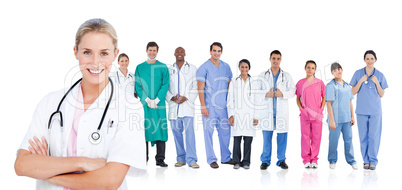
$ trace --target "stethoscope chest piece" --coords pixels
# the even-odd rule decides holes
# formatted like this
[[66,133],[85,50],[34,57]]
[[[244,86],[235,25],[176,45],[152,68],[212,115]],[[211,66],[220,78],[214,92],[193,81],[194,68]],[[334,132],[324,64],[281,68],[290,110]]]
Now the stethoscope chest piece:
[[366,84],[368,84],[368,81],[363,82]]
[[95,145],[100,143],[102,139],[102,137],[97,130],[96,132],[94,132],[90,135],[89,140],[91,143]]

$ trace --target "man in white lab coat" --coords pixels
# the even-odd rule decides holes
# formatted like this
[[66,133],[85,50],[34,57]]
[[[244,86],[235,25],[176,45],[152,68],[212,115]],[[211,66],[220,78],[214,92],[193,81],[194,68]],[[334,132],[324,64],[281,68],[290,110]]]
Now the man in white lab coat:
[[[198,168],[196,151],[194,125],[194,102],[198,94],[196,77],[197,67],[185,61],[185,49],[179,46],[175,51],[176,62],[171,66],[169,68],[170,79],[169,84],[169,89],[166,96],[166,99],[169,105],[168,119],[170,120],[171,126],[175,141],[177,156],[177,160],[176,167],[180,167],[186,164],[193,168]],[[184,146],[183,139],[183,133],[185,129],[186,138],[185,136],[186,146]]]
[[285,72],[280,68],[281,58],[281,53],[277,50],[273,50],[270,55],[271,68],[267,71],[262,72],[258,77],[259,87],[263,96],[261,102],[260,125],[263,131],[263,152],[260,159],[262,163],[260,167],[261,171],[267,169],[271,162],[272,138],[275,129],[277,133],[277,154],[278,160],[276,165],[284,169],[288,169],[288,166],[285,161],[286,157],[287,135],[289,127],[289,116],[288,99],[292,98],[295,94],[296,87],[289,73]]

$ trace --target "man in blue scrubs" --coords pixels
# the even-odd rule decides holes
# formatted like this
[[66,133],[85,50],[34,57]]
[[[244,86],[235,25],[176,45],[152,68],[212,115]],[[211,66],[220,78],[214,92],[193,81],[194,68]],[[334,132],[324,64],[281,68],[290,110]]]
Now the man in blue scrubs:
[[220,60],[223,48],[219,42],[214,42],[210,47],[211,58],[200,66],[196,73],[201,108],[204,132],[204,137],[208,164],[213,168],[218,168],[217,160],[213,148],[213,142],[212,138],[215,126],[218,132],[221,154],[221,164],[232,164],[231,153],[229,149],[231,130],[230,126],[228,123],[228,118],[226,104],[227,106],[227,98],[228,86],[232,77],[232,73],[229,65],[226,63]]

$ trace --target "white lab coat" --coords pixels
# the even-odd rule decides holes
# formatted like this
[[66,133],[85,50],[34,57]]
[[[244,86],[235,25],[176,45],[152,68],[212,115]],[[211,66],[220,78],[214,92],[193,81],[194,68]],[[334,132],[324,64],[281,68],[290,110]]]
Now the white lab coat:
[[119,89],[121,92],[129,94],[130,96],[134,96],[134,74],[130,72],[128,72],[126,78],[124,75],[120,70],[121,69],[117,69],[117,71],[111,72],[109,75],[114,83],[115,87],[115,89]]
[[256,126],[253,125],[253,119],[259,119],[259,112],[255,109],[256,105],[260,104],[260,100],[257,92],[258,85],[258,81],[254,80],[250,77],[247,78],[246,82],[240,77],[233,78],[230,83],[228,92],[227,105],[228,117],[233,116],[234,120],[234,124],[231,132],[231,136],[256,136]]
[[260,120],[259,124],[263,130],[267,131],[271,131],[275,130],[279,133],[284,133],[288,132],[289,128],[289,110],[288,99],[292,98],[295,95],[296,87],[289,73],[285,72],[282,69],[277,80],[277,88],[283,93],[283,97],[277,97],[276,123],[276,127],[274,127],[273,122],[273,98],[264,97],[265,95],[273,86],[273,78],[271,69],[268,70],[261,73],[258,78],[259,84],[259,90],[261,90],[261,109]]
[[[143,120],[144,114],[142,106],[139,100],[131,100],[136,104],[126,104],[126,96],[119,96],[115,88],[114,94],[100,131],[102,138],[101,142],[96,145],[92,144],[89,140],[90,134],[96,131],[99,124],[111,92],[111,84],[109,83],[94,103],[85,112],[80,118],[77,136],[77,157],[100,158],[107,159],[107,162],[116,162],[125,164],[130,166],[130,172],[135,168],[140,169],[146,169],[145,150],[145,143]],[[31,124],[19,149],[24,149],[28,151],[29,143],[27,141],[35,136],[39,138],[45,137],[49,145],[51,156],[62,157],[66,157],[67,153],[67,147],[77,103],[78,90],[81,85],[77,85],[67,96],[63,102],[60,109],[63,115],[64,126],[63,133],[61,131],[59,114],[53,117],[50,130],[48,130],[48,123],[50,116],[56,109],[62,97],[68,89],[60,90],[49,94],[40,102],[35,111]],[[38,179],[36,189],[43,189],[62,190],[63,188]],[[125,179],[119,189],[128,189]],[[114,125],[109,125],[112,120]]]
[[[196,77],[197,67],[187,62],[185,62],[179,72],[175,63],[169,67],[170,80],[169,81],[169,89],[166,95],[166,100],[169,104],[169,108],[168,119],[171,120],[177,119],[177,117],[183,117],[187,116],[190,117],[194,117],[195,108],[194,106],[194,102],[198,95],[198,90]],[[171,100],[172,97],[176,96],[176,94],[187,97],[188,100],[181,104],[180,105]],[[180,94],[179,91],[179,84],[180,86]]]

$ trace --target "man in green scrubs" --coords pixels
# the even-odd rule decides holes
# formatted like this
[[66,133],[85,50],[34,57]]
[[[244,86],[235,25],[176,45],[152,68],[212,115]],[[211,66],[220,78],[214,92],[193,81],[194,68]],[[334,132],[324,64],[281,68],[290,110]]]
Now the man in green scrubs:
[[169,166],[164,162],[165,156],[165,149],[168,138],[167,122],[165,100],[169,85],[169,71],[167,66],[163,63],[159,62],[156,58],[159,48],[155,42],[149,42],[146,49],[148,59],[136,67],[135,74],[135,90],[143,105],[145,118],[144,123],[147,154],[147,160],[149,159],[148,154],[148,142],[151,142],[151,146],[157,145],[157,153],[155,157],[157,166],[165,167]]

